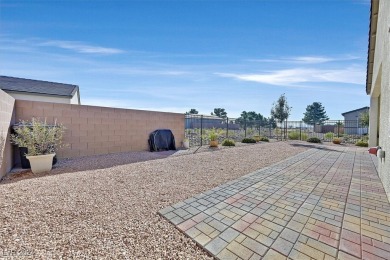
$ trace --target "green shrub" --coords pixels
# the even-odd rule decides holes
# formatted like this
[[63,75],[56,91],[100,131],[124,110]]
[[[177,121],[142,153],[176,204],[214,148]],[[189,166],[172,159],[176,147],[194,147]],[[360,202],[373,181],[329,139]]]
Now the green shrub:
[[256,140],[252,138],[244,138],[244,140],[243,138],[241,142],[244,143],[256,143]]
[[260,141],[269,142],[269,139],[266,137],[260,137]]
[[333,139],[334,135],[334,133],[333,132],[329,132],[324,135],[325,139],[329,140]]
[[259,142],[260,140],[260,136],[259,135],[255,135],[254,134],[253,139],[257,141],[255,142]]
[[301,133],[301,140],[306,141],[308,139],[308,135],[305,133]]
[[362,140],[358,140],[355,144],[356,146],[363,147],[368,147],[368,142],[364,140],[360,139]]
[[306,133],[301,132],[297,131],[292,131],[294,132],[289,132],[288,134],[288,138],[291,140],[305,140],[303,141],[307,140],[308,136]]
[[299,140],[300,138],[300,132],[296,131],[292,131],[294,132],[289,132],[288,134],[288,138],[291,140]]
[[228,139],[226,139],[222,142],[222,146],[235,146],[235,144],[234,140]]
[[314,143],[321,143],[321,140],[319,138],[315,137],[311,137],[307,139],[307,142]]

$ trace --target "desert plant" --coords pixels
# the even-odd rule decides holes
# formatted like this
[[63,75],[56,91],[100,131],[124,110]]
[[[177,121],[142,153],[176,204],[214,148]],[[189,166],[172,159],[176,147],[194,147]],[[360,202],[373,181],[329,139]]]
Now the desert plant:
[[361,139],[359,140],[355,143],[356,146],[363,147],[368,147],[368,142],[364,140]]
[[63,134],[65,129],[63,125],[55,123],[52,125],[47,124],[46,121],[40,121],[39,119],[33,118],[31,122],[27,121],[21,121],[19,126],[15,128],[15,134],[11,135],[11,141],[20,147],[26,147],[28,150],[27,156],[33,156],[40,155],[51,154],[55,153],[58,149],[64,146],[62,142]]
[[332,142],[335,144],[341,144],[342,140],[343,139],[338,138],[334,138]]
[[244,138],[244,140],[243,138],[241,142],[244,143],[256,143],[256,140],[252,138]]
[[293,131],[288,133],[288,138],[291,140],[299,140],[300,138],[300,132],[296,131]]
[[321,143],[321,140],[319,138],[315,137],[311,137],[307,139],[307,142],[314,143]]
[[254,134],[253,139],[257,141],[255,142],[259,142],[260,140],[260,136],[259,135],[255,135]]
[[306,141],[308,138],[308,134],[302,132],[301,135],[301,140]]
[[234,140],[228,139],[226,139],[222,142],[222,146],[235,146],[235,144]]
[[260,141],[269,142],[269,139],[266,137],[260,137]]
[[209,140],[212,141],[217,141],[218,137],[218,135],[215,129],[213,128],[209,133]]
[[329,132],[324,135],[325,139],[331,140],[332,138],[333,140],[334,134],[333,132]]

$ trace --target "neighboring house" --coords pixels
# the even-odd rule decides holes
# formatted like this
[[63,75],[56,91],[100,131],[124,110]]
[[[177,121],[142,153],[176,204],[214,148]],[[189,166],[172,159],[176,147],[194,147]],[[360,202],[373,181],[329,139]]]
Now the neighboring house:
[[75,85],[36,80],[4,76],[0,76],[0,89],[7,93],[17,100],[26,100],[33,101],[50,102],[57,103],[76,104],[80,104],[80,100],[79,87]]
[[363,127],[360,121],[360,117],[362,113],[369,112],[369,107],[364,107],[362,108],[357,109],[343,113],[342,114],[343,118],[344,116],[344,133],[347,134],[361,135],[369,133],[367,127]]
[[[186,129],[190,129],[201,128],[206,129],[217,128],[215,129],[222,128],[226,128],[227,123],[225,119],[215,116],[206,116],[194,115],[196,116],[190,115],[186,115],[185,118],[185,127]],[[229,120],[228,127],[231,130],[237,130],[240,128],[238,123],[237,125],[234,121]]]
[[390,72],[390,20],[390,1],[386,0],[371,0],[370,24],[367,71],[366,92],[370,97],[370,115],[369,138],[369,146],[375,146],[379,145],[385,153],[385,158],[378,158],[378,172],[383,184],[389,199],[390,199]]

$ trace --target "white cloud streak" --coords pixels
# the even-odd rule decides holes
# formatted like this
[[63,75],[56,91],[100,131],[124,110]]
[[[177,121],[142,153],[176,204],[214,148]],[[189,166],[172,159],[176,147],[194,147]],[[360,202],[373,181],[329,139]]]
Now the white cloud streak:
[[223,77],[232,78],[238,80],[254,82],[282,86],[294,86],[294,84],[313,82],[332,82],[341,83],[360,84],[364,84],[365,80],[365,70],[363,69],[350,67],[352,68],[340,69],[316,69],[298,68],[274,71],[266,73],[252,74],[219,73],[214,73],[217,75]]
[[278,63],[282,63],[303,64],[318,64],[332,62],[347,61],[360,59],[359,57],[355,56],[348,56],[334,57],[328,56],[330,57],[324,56],[298,56],[294,57],[284,57],[273,59],[251,59],[247,61],[258,62]]
[[125,51],[120,49],[97,46],[90,45],[83,43],[75,41],[48,41],[40,43],[39,42],[38,46],[48,46],[60,48],[74,51],[79,53],[96,54],[115,54],[124,53]]

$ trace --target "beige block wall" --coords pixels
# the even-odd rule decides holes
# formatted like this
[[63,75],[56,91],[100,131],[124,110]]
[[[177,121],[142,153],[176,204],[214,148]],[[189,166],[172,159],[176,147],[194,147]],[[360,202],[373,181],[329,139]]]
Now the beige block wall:
[[175,137],[176,146],[179,147],[184,138],[184,114],[171,113],[124,109],[77,105],[30,101],[17,100],[15,105],[16,113],[16,120],[29,120],[33,117],[45,119],[50,123],[57,119],[57,122],[62,123],[67,128],[64,137],[64,141],[69,146],[59,151],[58,156],[63,158],[131,151],[141,151],[148,150],[148,138],[150,133],[155,130],[160,128],[171,129]]
[[0,89],[0,179],[12,168],[13,164],[12,150],[12,146],[9,139],[10,131],[10,127],[14,122],[14,107],[15,99],[6,93]]

